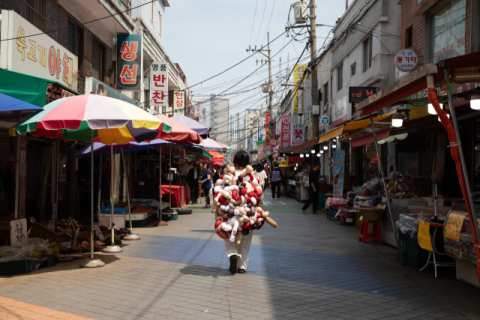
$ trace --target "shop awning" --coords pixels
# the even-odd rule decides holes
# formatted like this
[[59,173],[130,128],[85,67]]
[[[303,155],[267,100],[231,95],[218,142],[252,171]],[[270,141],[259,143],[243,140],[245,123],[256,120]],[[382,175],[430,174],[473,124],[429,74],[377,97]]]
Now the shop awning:
[[298,145],[294,146],[291,147],[291,152],[297,151],[300,150],[307,148],[309,148],[317,144],[318,143],[318,139],[316,138],[313,139]]
[[[348,139],[358,135],[366,132],[366,128],[371,128],[370,118],[349,122],[342,125],[331,130],[324,134],[319,137],[318,143],[324,142],[339,136],[345,136],[344,139],[346,138]],[[391,118],[396,112],[396,110],[387,114],[373,118],[373,122],[391,122]],[[375,128],[380,128],[385,127],[390,125],[388,124],[374,124]]]
[[[352,148],[361,146],[374,143],[375,142],[373,134],[369,134],[369,135],[357,138],[351,141],[352,145],[351,146]],[[386,130],[380,132],[376,132],[377,140],[378,141],[388,138],[390,133],[390,128]]]

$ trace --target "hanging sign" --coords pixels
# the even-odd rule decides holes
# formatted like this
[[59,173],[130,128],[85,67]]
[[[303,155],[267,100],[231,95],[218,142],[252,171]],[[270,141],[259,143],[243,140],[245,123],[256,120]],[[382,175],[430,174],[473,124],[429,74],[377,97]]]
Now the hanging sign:
[[127,91],[141,91],[142,67],[142,35],[138,34],[118,34],[117,37],[117,89]]
[[174,91],[173,100],[174,110],[174,114],[177,115],[179,114],[184,115],[185,103],[185,92],[183,91]]
[[157,62],[153,62],[151,67],[150,78],[150,104],[155,106],[164,107],[168,107],[168,67],[166,63]]
[[194,108],[194,117],[201,117],[201,106],[199,101],[197,99],[196,104]]
[[425,250],[432,251],[433,251],[432,246],[430,231],[430,223],[422,220],[418,218],[418,243],[421,248]]
[[312,114],[313,107],[312,98],[312,82],[309,76],[305,81],[304,96],[304,114]]
[[320,120],[322,125],[328,125],[330,122],[330,118],[327,116],[322,116]]
[[265,149],[267,154],[271,153],[272,149],[270,135],[270,130],[271,130],[269,125],[270,119],[270,112],[267,112],[265,118],[265,128],[266,132],[265,137],[265,142],[266,147]]
[[345,152],[344,150],[334,151],[334,155],[333,157],[334,161],[333,168],[333,196],[337,198],[343,198],[344,173],[344,168]]
[[305,129],[303,124],[293,124],[292,127],[292,134],[291,145],[293,146],[301,144],[304,142],[305,133]]
[[459,241],[462,227],[465,218],[467,214],[467,212],[456,211],[449,213],[447,220],[445,224],[444,233],[444,238],[452,240]]
[[411,49],[401,49],[396,55],[394,59],[394,62],[397,69],[401,71],[406,72],[411,71],[415,69],[417,65],[418,57],[416,53]]
[[[307,65],[301,64],[299,65],[295,65],[294,70],[294,85],[297,86],[303,86],[304,84],[305,77],[303,77],[304,72],[306,69]],[[298,113],[300,92],[297,88],[299,87],[294,87],[294,93],[295,93],[293,101],[294,105],[293,107],[293,111],[296,115]],[[303,94],[302,97],[303,99]]]
[[291,136],[291,116],[289,115],[283,115],[281,119],[281,131],[280,135],[281,139],[280,141],[281,145],[280,146],[281,148],[285,148],[290,146]]
[[349,103],[358,103],[377,93],[378,88],[376,87],[349,87]]

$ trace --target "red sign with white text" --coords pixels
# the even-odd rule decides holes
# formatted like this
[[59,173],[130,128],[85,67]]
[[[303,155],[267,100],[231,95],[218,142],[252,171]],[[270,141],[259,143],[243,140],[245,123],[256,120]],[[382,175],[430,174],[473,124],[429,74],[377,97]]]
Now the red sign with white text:
[[283,115],[281,119],[281,128],[280,139],[281,143],[280,144],[280,148],[285,148],[290,146],[291,136],[290,131],[291,133],[291,116],[289,115]]

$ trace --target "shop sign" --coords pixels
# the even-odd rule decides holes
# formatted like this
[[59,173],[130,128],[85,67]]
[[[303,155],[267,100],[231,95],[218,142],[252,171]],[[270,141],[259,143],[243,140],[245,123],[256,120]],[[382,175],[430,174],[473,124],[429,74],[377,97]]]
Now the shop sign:
[[281,133],[281,148],[285,148],[290,146],[291,130],[291,116],[289,115],[283,115],[281,119],[281,128],[282,126]]
[[66,90],[53,83],[48,83],[47,85],[46,102],[47,104],[61,98],[70,97],[74,96],[74,94],[69,91]]
[[293,124],[292,127],[292,136],[291,145],[293,146],[301,144],[304,142],[304,134],[305,132],[303,124]]
[[422,220],[418,218],[418,243],[421,248],[428,251],[433,251],[432,246],[430,231],[430,223]]
[[312,82],[309,76],[305,81],[304,98],[304,114],[311,114],[312,112],[313,107],[312,98]]
[[174,91],[173,100],[174,110],[174,114],[177,115],[179,114],[184,115],[185,107],[185,92],[183,91]]
[[[305,77],[303,77],[303,74],[306,69],[307,65],[303,64],[296,64],[294,68],[294,84],[299,86],[303,86],[304,84]],[[294,87],[294,93],[295,93],[293,101],[293,112],[298,115],[299,103],[299,99],[300,93],[299,89],[296,89],[299,87]]]
[[310,123],[308,123],[306,127],[307,137],[307,141],[311,141],[309,140],[313,139],[313,125],[311,121]]
[[330,118],[327,116],[322,116],[320,122],[321,120],[321,124],[324,125],[328,125],[330,122]]
[[[0,48],[0,67],[21,73],[43,78],[61,83],[67,87],[77,91],[78,57],[73,54],[69,51],[15,12],[8,10],[2,10],[1,21],[1,38],[2,44]],[[5,41],[8,39],[14,39],[16,40]],[[30,36],[35,34],[35,38]]]
[[332,105],[332,126],[336,126],[345,122],[348,120],[348,101],[347,96],[345,96],[335,101]]
[[362,101],[368,98],[374,94],[377,93],[378,88],[376,87],[349,87],[349,103],[357,103]]
[[343,198],[344,173],[345,150],[338,150],[340,151],[335,151],[333,157],[334,162],[333,167],[333,197],[336,198]]
[[133,91],[141,91],[142,67],[142,36],[138,34],[117,34],[117,77],[116,81],[118,90]]
[[466,0],[455,0],[457,1],[452,1],[442,10],[432,16],[432,24],[431,32],[433,32],[431,44],[431,52],[433,52],[433,63],[449,58],[460,56],[465,54],[466,8]]
[[256,132],[254,132],[253,137],[252,149],[255,150],[257,150],[258,146],[258,133]]
[[199,101],[197,99],[194,109],[194,117],[201,117],[201,105]]
[[260,145],[259,148],[258,154],[258,158],[259,160],[263,159],[264,147],[264,145]]
[[14,220],[10,222],[10,245],[13,246],[19,246],[21,245],[23,241],[27,239],[27,221],[24,217],[23,219],[15,220]]
[[417,65],[418,59],[418,57],[416,53],[411,49],[401,49],[396,55],[394,59],[394,62],[397,69],[404,72],[407,72],[415,69]]
[[136,106],[140,107],[139,102],[121,93],[102,82],[95,78],[91,77],[87,77],[85,80],[85,92],[88,93],[93,92],[94,94],[113,98],[127,102]]
[[371,159],[376,157],[377,155],[375,146],[367,146],[366,149],[366,153],[367,159]]
[[265,129],[266,133],[265,137],[265,141],[266,149],[265,147],[266,154],[267,154],[271,153],[272,149],[270,137],[270,130],[271,130],[269,125],[270,119],[270,112],[267,112],[265,118]]
[[265,143],[265,118],[261,117],[259,117],[257,123],[257,137],[258,135],[257,145],[264,145]]
[[150,104],[161,107],[168,107],[168,65],[165,63],[157,62],[153,62],[151,67],[150,78]]
[[460,235],[464,220],[468,212],[454,211],[448,215],[448,218],[445,224],[444,233],[444,238],[452,240],[459,241],[460,237]]
[[251,154],[250,157],[251,155],[251,160],[254,161],[258,161],[258,154]]

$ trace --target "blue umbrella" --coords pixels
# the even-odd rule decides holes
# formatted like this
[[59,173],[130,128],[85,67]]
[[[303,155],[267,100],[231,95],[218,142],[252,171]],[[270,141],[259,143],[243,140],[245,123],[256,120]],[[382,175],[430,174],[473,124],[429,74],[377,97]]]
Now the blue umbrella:
[[20,111],[33,110],[35,111],[43,109],[27,102],[11,97],[2,93],[0,93],[0,112],[11,111]]

